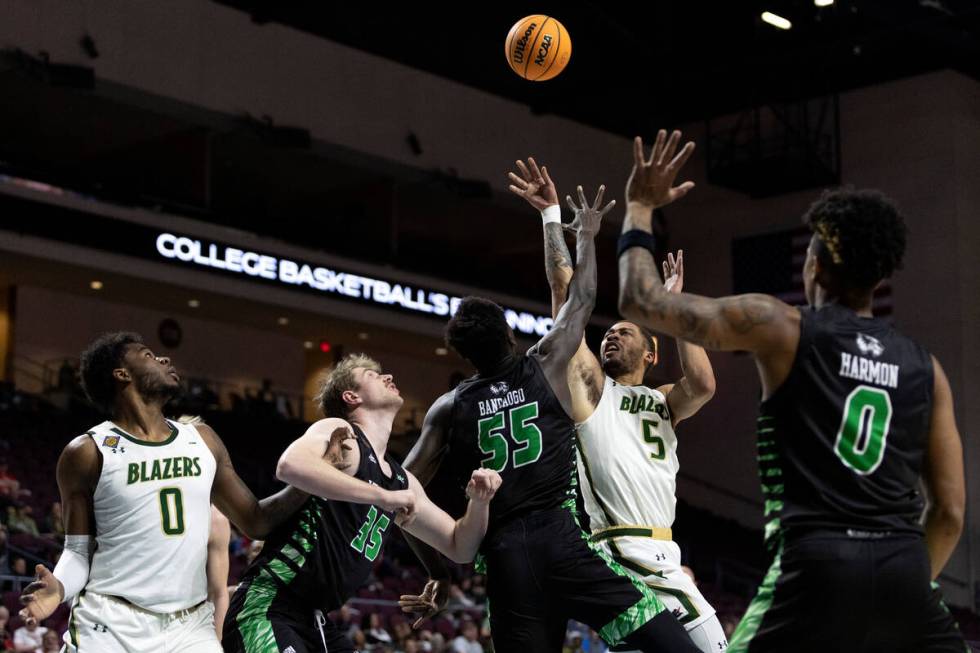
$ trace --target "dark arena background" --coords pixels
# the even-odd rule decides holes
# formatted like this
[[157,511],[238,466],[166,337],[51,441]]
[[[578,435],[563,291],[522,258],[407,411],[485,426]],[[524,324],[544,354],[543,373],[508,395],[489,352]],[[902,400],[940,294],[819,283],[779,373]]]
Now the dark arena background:
[[[823,189],[845,185],[882,189],[907,215],[910,236],[904,267],[875,293],[874,310],[935,353],[949,375],[964,452],[968,500],[963,536],[938,581],[966,639],[980,651],[980,253],[980,2],[973,0],[657,0],[650,2],[341,3],[246,0],[0,0],[0,522],[0,650],[11,650],[22,622],[18,597],[40,563],[53,568],[65,541],[54,466],[65,444],[103,419],[86,399],[78,378],[79,354],[101,332],[138,331],[157,355],[171,357],[182,377],[183,395],[167,407],[168,417],[199,415],[220,434],[242,479],[260,498],[278,489],[276,462],[287,445],[321,417],[312,401],[321,374],[348,353],[367,352],[392,373],[406,402],[395,420],[390,449],[400,461],[415,443],[430,403],[474,372],[443,340],[444,325],[465,295],[487,296],[502,305],[523,351],[548,332],[552,322],[538,213],[508,191],[508,172],[529,154],[547,165],[561,195],[604,183],[617,204],[598,234],[598,300],[586,337],[593,349],[617,317],[618,267],[615,253],[636,134],[651,143],[659,128],[679,129],[698,146],[679,179],[697,182],[690,194],[655,215],[658,254],[684,249],[687,291],[710,296],[762,291],[804,305],[801,271],[809,235],[800,218]],[[672,529],[683,559],[729,634],[740,620],[768,566],[754,437],[760,387],[753,359],[746,354],[710,352],[717,387],[713,400],[678,429],[677,517]],[[491,651],[485,576],[457,565],[448,609],[415,631],[395,601],[423,589],[426,573],[399,534],[391,539],[370,578],[333,620],[365,651]],[[534,12],[556,17],[568,29],[574,48],[566,70],[548,82],[526,82],[508,68],[503,45],[511,24]],[[260,544],[232,529],[228,585],[233,588]],[[570,621],[564,650],[570,653],[606,651],[595,631]],[[673,340],[663,335],[651,384],[681,376]],[[65,603],[41,625],[62,635],[70,623]]]

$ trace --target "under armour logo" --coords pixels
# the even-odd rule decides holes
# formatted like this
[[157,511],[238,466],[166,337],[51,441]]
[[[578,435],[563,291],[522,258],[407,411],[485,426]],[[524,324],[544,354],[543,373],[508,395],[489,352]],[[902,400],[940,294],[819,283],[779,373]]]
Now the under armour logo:
[[658,553],[655,557],[658,562],[666,560],[666,556],[663,554]]
[[883,355],[884,347],[880,341],[874,337],[859,333],[856,338],[857,345],[860,351],[865,354],[870,354],[876,357]]
[[296,653],[295,649],[293,646],[289,646],[285,649],[283,649],[281,653]]
[[107,633],[108,629],[106,625],[97,623],[93,625],[93,630],[96,632],[103,633]]
[[377,463],[377,460],[373,454],[369,454],[369,460],[372,462]]
[[500,394],[507,391],[509,389],[509,385],[505,382],[498,382],[490,385],[490,391],[494,394]]

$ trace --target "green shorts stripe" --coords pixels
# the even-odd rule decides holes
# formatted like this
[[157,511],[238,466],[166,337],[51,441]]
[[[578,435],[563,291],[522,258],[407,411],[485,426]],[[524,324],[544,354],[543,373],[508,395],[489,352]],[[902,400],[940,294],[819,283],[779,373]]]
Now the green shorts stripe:
[[752,640],[758,631],[767,612],[772,607],[776,584],[782,572],[781,568],[782,544],[781,542],[774,559],[756,595],[729,641],[728,653],[747,653]]
[[261,582],[262,576],[266,574],[264,569],[256,578],[248,587],[242,610],[237,614],[235,619],[246,653],[278,653],[279,649],[276,642],[272,624],[267,615],[268,610],[277,594],[274,581]]
[[572,510],[572,515],[579,530],[582,539],[590,549],[604,561],[611,571],[618,575],[628,579],[641,594],[640,600],[600,629],[599,633],[603,640],[610,646],[615,646],[658,614],[664,611],[665,607],[652,591],[639,579],[615,561],[597,545],[590,541],[589,537],[581,528],[576,515]]

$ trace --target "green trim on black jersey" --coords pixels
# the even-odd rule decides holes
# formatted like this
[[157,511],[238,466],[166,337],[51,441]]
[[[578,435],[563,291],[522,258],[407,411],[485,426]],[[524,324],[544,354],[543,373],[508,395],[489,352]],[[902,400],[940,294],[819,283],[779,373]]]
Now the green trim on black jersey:
[[174,441],[178,434],[178,429],[172,422],[168,421],[167,422],[171,429],[171,432],[167,439],[159,442],[143,440],[129,434],[116,426],[111,427],[111,431],[138,445],[156,447],[167,445]]
[[776,556],[754,598],[730,639],[728,653],[747,653],[753,639],[757,633],[766,614],[773,604],[775,588],[782,571],[781,566],[782,546],[781,542]]

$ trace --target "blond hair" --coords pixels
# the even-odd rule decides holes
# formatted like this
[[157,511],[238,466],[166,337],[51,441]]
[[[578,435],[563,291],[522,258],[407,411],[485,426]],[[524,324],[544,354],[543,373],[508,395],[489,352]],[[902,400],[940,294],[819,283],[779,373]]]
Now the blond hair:
[[321,380],[319,390],[314,400],[326,417],[337,417],[344,418],[348,417],[349,409],[343,398],[343,392],[357,390],[357,384],[354,378],[354,368],[361,368],[381,373],[381,367],[379,363],[365,354],[355,353],[345,357],[323,376]]

